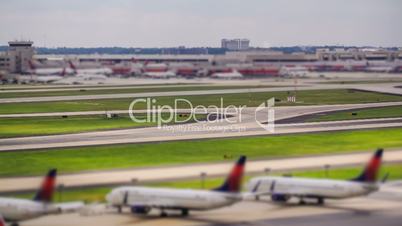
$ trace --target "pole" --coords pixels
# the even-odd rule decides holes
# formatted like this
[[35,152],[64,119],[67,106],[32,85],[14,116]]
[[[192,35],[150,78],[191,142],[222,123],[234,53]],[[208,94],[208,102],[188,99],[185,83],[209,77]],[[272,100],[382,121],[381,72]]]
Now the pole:
[[201,172],[200,175],[201,189],[205,189],[205,178],[207,174],[205,172]]
[[64,188],[64,184],[60,184],[58,187],[59,195],[59,202],[62,202],[62,195]]

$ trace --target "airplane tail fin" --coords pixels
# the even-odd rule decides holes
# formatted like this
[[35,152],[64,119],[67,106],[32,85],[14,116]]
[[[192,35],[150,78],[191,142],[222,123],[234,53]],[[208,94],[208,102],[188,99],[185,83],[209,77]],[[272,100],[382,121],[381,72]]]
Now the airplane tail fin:
[[71,60],[68,61],[70,67],[76,75],[77,72],[77,69],[75,65],[73,64]]
[[241,189],[242,180],[245,166],[246,162],[246,156],[241,156],[233,167],[229,175],[221,186],[215,189],[214,190],[214,191],[227,192],[239,192]]
[[61,75],[63,78],[66,74],[66,68],[64,67],[61,73]]
[[352,181],[361,182],[365,182],[372,183],[376,182],[378,178],[378,174],[381,166],[382,157],[383,153],[383,149],[378,149],[374,154],[373,156],[366,166],[363,172],[357,177],[352,180]]
[[1,214],[0,217],[0,226],[6,226],[6,224],[3,217],[2,216]]
[[36,67],[33,62],[34,61],[30,60],[28,61],[29,67],[31,70],[35,70],[36,68]]
[[47,203],[52,201],[53,195],[55,188],[56,179],[57,171],[56,169],[51,169],[48,173],[46,177],[45,177],[41,187],[36,194],[34,198],[34,201],[43,202]]

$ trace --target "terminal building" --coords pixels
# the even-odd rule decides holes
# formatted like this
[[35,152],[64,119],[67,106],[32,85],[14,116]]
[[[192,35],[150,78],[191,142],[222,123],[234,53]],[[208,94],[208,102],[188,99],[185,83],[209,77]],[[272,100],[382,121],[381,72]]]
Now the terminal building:
[[263,50],[249,50],[245,51],[236,51],[228,52],[223,55],[215,55],[203,54],[197,55],[177,54],[179,55],[171,54],[136,55],[126,54],[128,55],[110,54],[70,55],[35,55],[34,59],[41,62],[45,62],[52,59],[71,60],[81,63],[93,63],[110,65],[133,61],[143,63],[189,63],[200,66],[207,66],[213,64],[222,65],[230,63],[239,64],[280,64],[298,63],[329,62],[337,63],[360,62],[393,62],[402,60],[402,51],[377,50],[375,51],[353,50],[355,51],[345,50],[332,51],[326,50],[319,50],[315,53],[306,53],[302,52],[288,53],[284,53],[279,51]]
[[402,64],[402,50],[372,49],[357,48],[319,49],[314,53],[299,52],[289,53],[267,49],[255,49],[249,48],[249,40],[245,39],[222,39],[222,47],[229,49],[242,51],[228,51],[225,55],[199,54],[151,54],[147,55],[131,54],[124,55],[114,54],[103,54],[75,55],[71,54],[65,55],[49,55],[35,54],[33,42],[29,41],[10,41],[8,51],[0,53],[0,71],[6,71],[10,73],[23,73],[30,70],[29,64],[32,59],[42,67],[51,67],[52,65],[65,66],[67,61],[77,62],[83,66],[87,65],[92,66],[112,66],[130,65],[130,63],[140,63],[144,64],[153,63],[164,63],[170,65],[190,65],[203,68],[217,66],[237,65],[263,66],[275,66],[279,67],[293,65],[313,65],[317,64],[328,65],[337,64],[347,67],[356,64],[360,64],[364,66],[379,64],[389,64],[392,66],[398,66]]
[[7,71],[13,73],[21,73],[29,70],[29,61],[33,58],[34,54],[33,42],[29,41],[8,41],[9,47],[7,52],[0,53],[0,70]]
[[343,61],[352,60],[359,61],[363,60],[372,61],[389,61],[402,60],[402,51],[400,50],[390,51],[392,50],[378,49],[362,49],[352,48],[350,49],[338,48],[333,50],[325,49],[318,49],[316,53],[317,55],[317,60],[322,61]]

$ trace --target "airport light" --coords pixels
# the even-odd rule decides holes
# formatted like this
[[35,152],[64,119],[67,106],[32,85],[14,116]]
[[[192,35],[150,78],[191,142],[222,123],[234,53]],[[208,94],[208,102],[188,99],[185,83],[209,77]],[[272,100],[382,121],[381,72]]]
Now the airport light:
[[325,173],[325,177],[328,178],[329,174],[329,170],[331,166],[332,165],[326,164],[324,165]]
[[64,188],[64,184],[59,184],[58,188],[59,196],[59,202],[62,202],[62,195]]

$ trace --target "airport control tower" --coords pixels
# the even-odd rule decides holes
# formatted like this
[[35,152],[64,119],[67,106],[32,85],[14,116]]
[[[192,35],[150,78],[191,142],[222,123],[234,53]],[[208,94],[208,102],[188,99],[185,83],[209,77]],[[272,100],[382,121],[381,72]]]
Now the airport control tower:
[[10,41],[9,43],[8,41],[9,47],[9,49],[7,53],[7,57],[9,58],[9,70],[10,72],[19,73],[28,71],[29,67],[29,62],[32,58],[34,54],[33,42],[31,41]]

